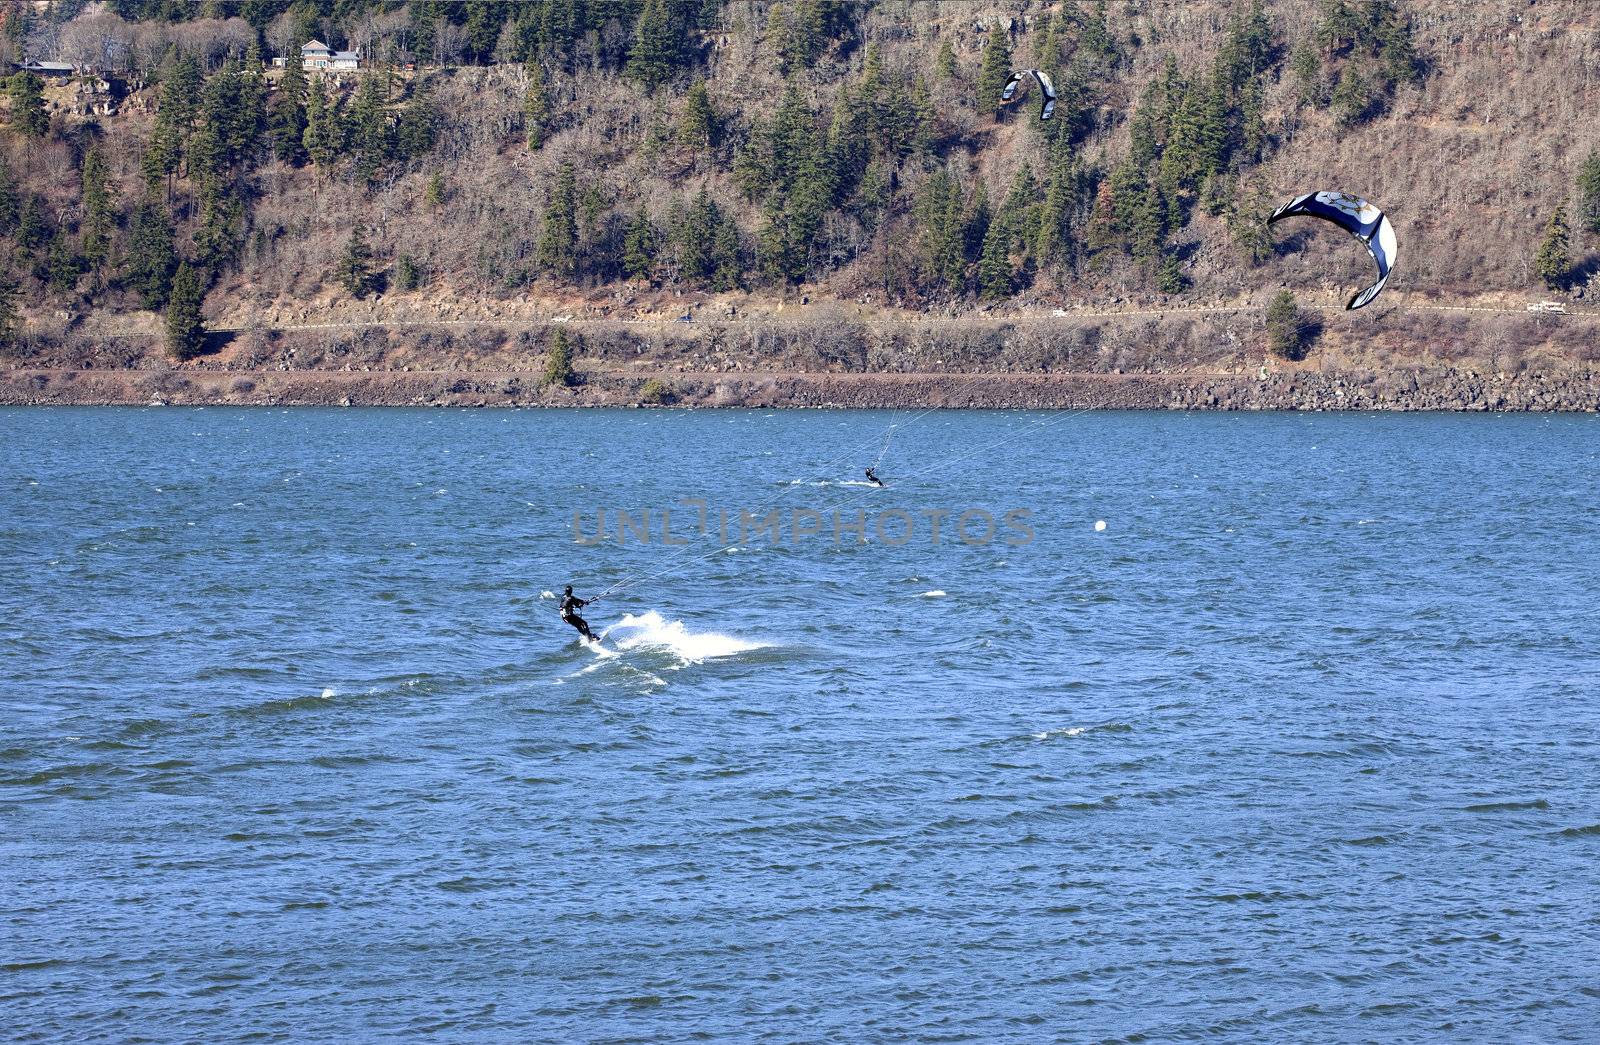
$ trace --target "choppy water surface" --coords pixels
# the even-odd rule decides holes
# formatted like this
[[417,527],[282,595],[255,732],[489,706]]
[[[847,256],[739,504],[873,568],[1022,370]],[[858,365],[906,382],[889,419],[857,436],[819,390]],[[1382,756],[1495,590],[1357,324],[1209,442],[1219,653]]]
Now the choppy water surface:
[[[0,411],[0,1006],[15,1040],[529,1040],[1591,1040],[1600,1006],[1600,539],[1600,423],[1594,417],[928,414],[899,429],[882,461],[889,490],[843,485],[878,455],[889,413],[163,410]],[[747,541],[731,552],[574,544],[573,510],[668,508],[684,496],[721,508],[904,509],[921,528],[907,544]],[[923,512],[1031,509],[1031,544],[928,542]],[[607,649],[585,649],[542,595],[571,580],[582,593],[682,564],[587,612]]]

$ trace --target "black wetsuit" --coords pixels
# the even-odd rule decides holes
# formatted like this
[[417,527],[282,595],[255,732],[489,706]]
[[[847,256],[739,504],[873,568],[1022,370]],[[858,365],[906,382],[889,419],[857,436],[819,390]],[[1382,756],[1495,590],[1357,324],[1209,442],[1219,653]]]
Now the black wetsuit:
[[589,628],[585,620],[576,614],[576,610],[588,604],[585,600],[581,600],[569,593],[563,596],[560,606],[560,615],[563,621],[577,629],[582,636],[593,641],[598,641]]
[[873,468],[866,468],[865,473],[866,477],[875,485],[879,487],[886,486],[876,475]]

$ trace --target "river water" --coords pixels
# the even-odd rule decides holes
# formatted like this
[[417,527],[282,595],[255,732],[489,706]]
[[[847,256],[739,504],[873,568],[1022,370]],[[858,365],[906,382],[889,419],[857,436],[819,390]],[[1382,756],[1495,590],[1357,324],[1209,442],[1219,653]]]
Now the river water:
[[[224,410],[0,410],[0,1002],[13,1040],[500,1041],[1591,1040],[1600,1010],[1600,421],[1593,417],[809,412]],[[557,617],[554,594],[616,592],[582,612],[604,639],[590,649]],[[859,483],[874,461],[888,488]]]

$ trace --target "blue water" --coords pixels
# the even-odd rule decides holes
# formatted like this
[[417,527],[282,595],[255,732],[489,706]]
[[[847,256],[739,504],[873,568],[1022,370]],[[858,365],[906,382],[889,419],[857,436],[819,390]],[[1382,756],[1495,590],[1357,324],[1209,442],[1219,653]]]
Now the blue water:
[[[677,1040],[886,1041],[1592,1041],[1600,1004],[1600,421],[1593,417],[932,413],[278,411],[169,409],[0,411],[0,1002],[8,1038],[24,1041]],[[725,508],[866,511],[868,543],[753,535],[721,552],[674,511],[688,547],[574,543],[573,513],[671,508],[683,497]],[[930,510],[1030,511],[1031,543],[929,541]],[[570,581],[582,595],[624,585],[586,612],[604,648],[580,645],[548,596]],[[895,508],[920,528],[900,546],[877,540],[872,526]],[[844,485],[880,456],[888,490]]]

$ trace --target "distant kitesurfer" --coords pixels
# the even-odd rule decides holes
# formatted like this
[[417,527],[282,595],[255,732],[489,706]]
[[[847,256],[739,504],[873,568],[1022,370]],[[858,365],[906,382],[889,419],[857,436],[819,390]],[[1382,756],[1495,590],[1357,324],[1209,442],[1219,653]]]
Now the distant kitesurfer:
[[588,605],[588,601],[579,599],[575,596],[571,585],[566,585],[560,604],[560,615],[562,620],[576,629],[583,638],[593,641],[598,641],[597,637],[592,633],[586,621],[581,617],[577,615],[577,609]]
[[885,487],[886,484],[876,475],[873,467],[869,467],[865,469],[865,474],[868,480],[877,487]]

